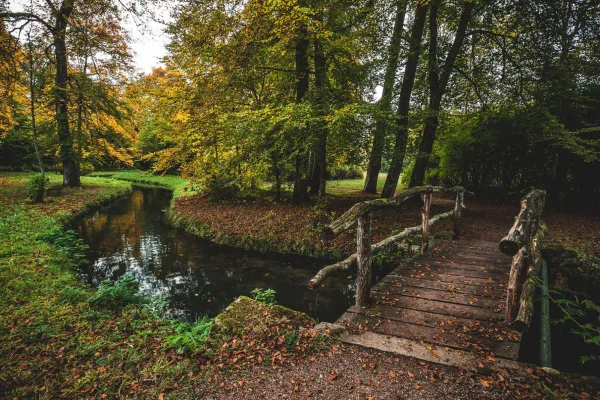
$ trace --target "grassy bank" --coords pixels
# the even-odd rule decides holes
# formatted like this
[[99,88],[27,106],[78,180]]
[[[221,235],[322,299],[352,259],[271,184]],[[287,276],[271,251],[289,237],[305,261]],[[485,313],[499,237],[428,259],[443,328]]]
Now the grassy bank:
[[192,192],[188,192],[190,185],[188,181],[180,177],[171,175],[155,175],[148,172],[136,170],[125,170],[121,171],[102,171],[94,172],[89,175],[91,177],[100,177],[130,182],[135,184],[155,186],[171,190],[174,194],[174,197],[179,197]]
[[[82,259],[80,243],[71,235],[63,231],[63,224],[78,214],[107,203],[130,192],[130,185],[124,182],[94,178],[82,178],[82,188],[65,189],[61,197],[51,198],[41,204],[32,204],[27,200],[25,184],[30,174],[5,174],[0,177],[0,285],[3,289],[0,293],[0,397],[71,398],[79,397],[98,398],[122,396],[145,392],[159,393],[163,388],[174,384],[183,371],[191,370],[193,363],[161,350],[164,341],[172,332],[148,311],[138,306],[126,306],[121,310],[92,306],[89,301],[97,291],[79,282],[74,271]],[[53,174],[50,181],[60,183],[61,177]]]
[[[232,335],[211,332],[212,323],[209,319],[191,323],[164,319],[162,302],[137,295],[136,281],[127,278],[117,285],[103,285],[97,290],[79,281],[75,271],[84,260],[84,246],[74,233],[64,230],[64,224],[79,214],[100,206],[129,193],[131,188],[128,182],[104,178],[82,178],[82,188],[64,189],[61,197],[52,197],[40,204],[32,204],[27,197],[26,183],[34,174],[0,174],[0,321],[0,398],[35,398],[44,399],[67,398],[188,398],[200,385],[204,387],[218,384],[219,375],[235,376],[235,371],[241,367],[271,359],[271,354],[280,353],[287,344],[289,353],[279,361],[284,364],[291,357],[300,357],[313,346],[314,335],[298,336],[298,348],[279,341],[277,335],[266,337],[250,337],[247,331]],[[273,321],[273,330],[285,333],[288,322]],[[263,343],[259,350],[244,347],[257,342]],[[61,183],[61,176],[50,175],[51,183]],[[253,356],[248,359],[239,356],[243,352]]]

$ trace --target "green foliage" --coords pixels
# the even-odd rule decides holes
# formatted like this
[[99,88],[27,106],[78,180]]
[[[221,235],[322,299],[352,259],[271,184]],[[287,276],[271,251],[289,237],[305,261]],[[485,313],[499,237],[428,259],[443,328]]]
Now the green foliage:
[[563,314],[560,318],[553,320],[552,323],[557,324],[572,323],[575,327],[571,329],[571,333],[580,337],[587,345],[599,346],[598,351],[594,354],[583,355],[579,358],[582,364],[591,361],[600,361],[600,306],[588,299],[580,301],[577,297],[573,300],[557,296],[563,296],[560,292],[554,290],[550,290],[551,296],[551,300],[556,304]]
[[67,257],[72,261],[74,265],[79,266],[87,262],[86,252],[88,247],[74,230],[65,230],[60,226],[54,226],[39,236],[40,239],[51,244],[66,257]]
[[62,300],[68,303],[75,304],[80,303],[88,299],[88,294],[83,288],[75,286],[68,286],[61,290],[59,295]]
[[48,178],[41,174],[37,175],[30,179],[27,185],[27,189],[29,197],[34,203],[40,203],[44,201],[45,191],[46,187],[49,182]]
[[120,309],[130,304],[143,304],[148,302],[148,297],[139,294],[139,283],[130,275],[125,274],[120,277],[117,282],[113,283],[108,281],[102,282],[99,286],[97,292],[89,298],[89,303],[94,306],[110,308],[115,310]]
[[179,354],[189,354],[193,355],[205,351],[210,340],[211,331],[215,320],[204,316],[193,323],[176,320],[169,320],[169,326],[174,332],[166,338],[164,347],[173,349]]
[[360,179],[364,179],[364,172],[359,168],[347,165],[332,165],[328,170],[328,179],[335,180]]
[[276,305],[277,303],[275,299],[276,291],[272,289],[254,288],[251,293],[254,299],[260,302],[270,306]]
[[290,331],[284,334],[285,341],[285,345],[288,350],[290,350],[294,349],[299,339],[295,331]]
[[205,177],[206,178],[200,182],[200,193],[213,201],[232,200],[240,193],[240,178],[224,170],[218,170]]

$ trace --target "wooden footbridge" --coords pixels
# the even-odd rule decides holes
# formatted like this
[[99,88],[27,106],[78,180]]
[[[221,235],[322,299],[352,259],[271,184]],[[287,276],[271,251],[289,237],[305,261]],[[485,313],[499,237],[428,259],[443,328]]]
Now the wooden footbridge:
[[[458,241],[465,194],[465,188],[417,187],[404,192],[391,199],[377,199],[356,204],[327,228],[325,234],[328,239],[357,223],[357,253],[340,262],[322,269],[308,284],[315,288],[330,272],[357,267],[357,285],[356,304],[344,313],[336,324],[344,327],[347,333],[341,337],[345,342],[410,356],[429,361],[469,368],[480,368],[482,360],[508,365],[518,358],[522,330],[526,330],[531,322],[534,281],[540,272],[541,264],[540,242],[545,229],[540,219],[545,193],[534,190],[522,200],[521,211],[508,235],[501,243]],[[374,245],[371,244],[370,226],[374,210],[395,207],[416,196],[422,196],[422,225],[409,228]],[[421,234],[421,254],[397,266],[395,270],[371,288],[371,253],[392,248],[408,237]],[[454,240],[442,241],[429,250],[429,232],[432,226],[445,218],[454,218]],[[456,203],[452,211],[429,217],[432,195],[437,192],[456,194]]]

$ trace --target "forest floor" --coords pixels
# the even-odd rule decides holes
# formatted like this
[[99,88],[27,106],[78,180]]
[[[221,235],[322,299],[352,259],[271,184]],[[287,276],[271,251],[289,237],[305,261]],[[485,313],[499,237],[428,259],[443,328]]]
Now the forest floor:
[[[275,324],[267,336],[255,339],[246,336],[214,337],[201,352],[176,352],[176,344],[192,333],[159,317],[144,305],[126,305],[121,308],[98,307],[91,302],[97,291],[80,282],[75,271],[82,257],[77,239],[63,232],[63,224],[80,214],[130,192],[129,184],[105,178],[82,178],[83,188],[65,189],[60,197],[53,197],[41,204],[32,204],[27,198],[25,186],[31,174],[0,174],[0,366],[0,398],[174,398],[362,398],[384,399],[473,398],[568,398],[598,398],[597,380],[568,375],[548,376],[536,368],[525,368],[505,376],[493,371],[481,372],[477,375],[456,369],[326,341],[312,334],[299,335],[295,344],[289,345],[286,322]],[[225,206],[208,214],[235,215],[250,224],[260,222],[260,216],[283,213],[292,220],[307,218],[314,212],[310,206],[282,206],[291,208],[264,210],[253,204],[227,204],[238,211],[228,214]],[[420,217],[408,207],[406,213],[380,216],[379,221],[389,221],[390,230],[413,224]],[[489,236],[491,240],[509,227],[518,208],[516,204],[499,213],[497,233]],[[469,230],[469,218],[481,218],[472,203],[465,224],[464,236],[482,236],[485,228]],[[185,181],[169,177],[159,183],[187,195]],[[198,197],[178,196],[174,204],[192,202],[206,212],[208,205]],[[361,196],[336,199],[340,213]],[[298,229],[318,243],[304,220],[304,225],[288,226],[287,231]],[[437,199],[434,207],[446,208],[452,200]],[[352,251],[340,241],[337,245],[341,251]],[[61,176],[50,175],[53,184],[60,182]],[[577,223],[591,224],[589,217]],[[493,212],[484,208],[478,212],[485,214]]]

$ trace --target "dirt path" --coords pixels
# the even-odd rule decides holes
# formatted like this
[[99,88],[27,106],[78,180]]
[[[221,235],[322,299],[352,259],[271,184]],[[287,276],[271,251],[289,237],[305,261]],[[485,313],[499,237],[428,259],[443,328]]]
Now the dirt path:
[[551,395],[541,384],[545,384],[559,396],[569,393],[572,397],[585,399],[600,398],[598,382],[574,377],[550,377],[541,377],[541,371],[526,367],[520,372],[509,376],[502,372],[485,371],[478,375],[451,367],[422,362],[412,358],[393,355],[388,353],[351,346],[334,345],[331,350],[321,355],[300,360],[294,365],[276,369],[258,366],[237,374],[235,378],[217,378],[216,382],[198,387],[190,397],[206,399],[372,399],[509,399],[540,399]]

